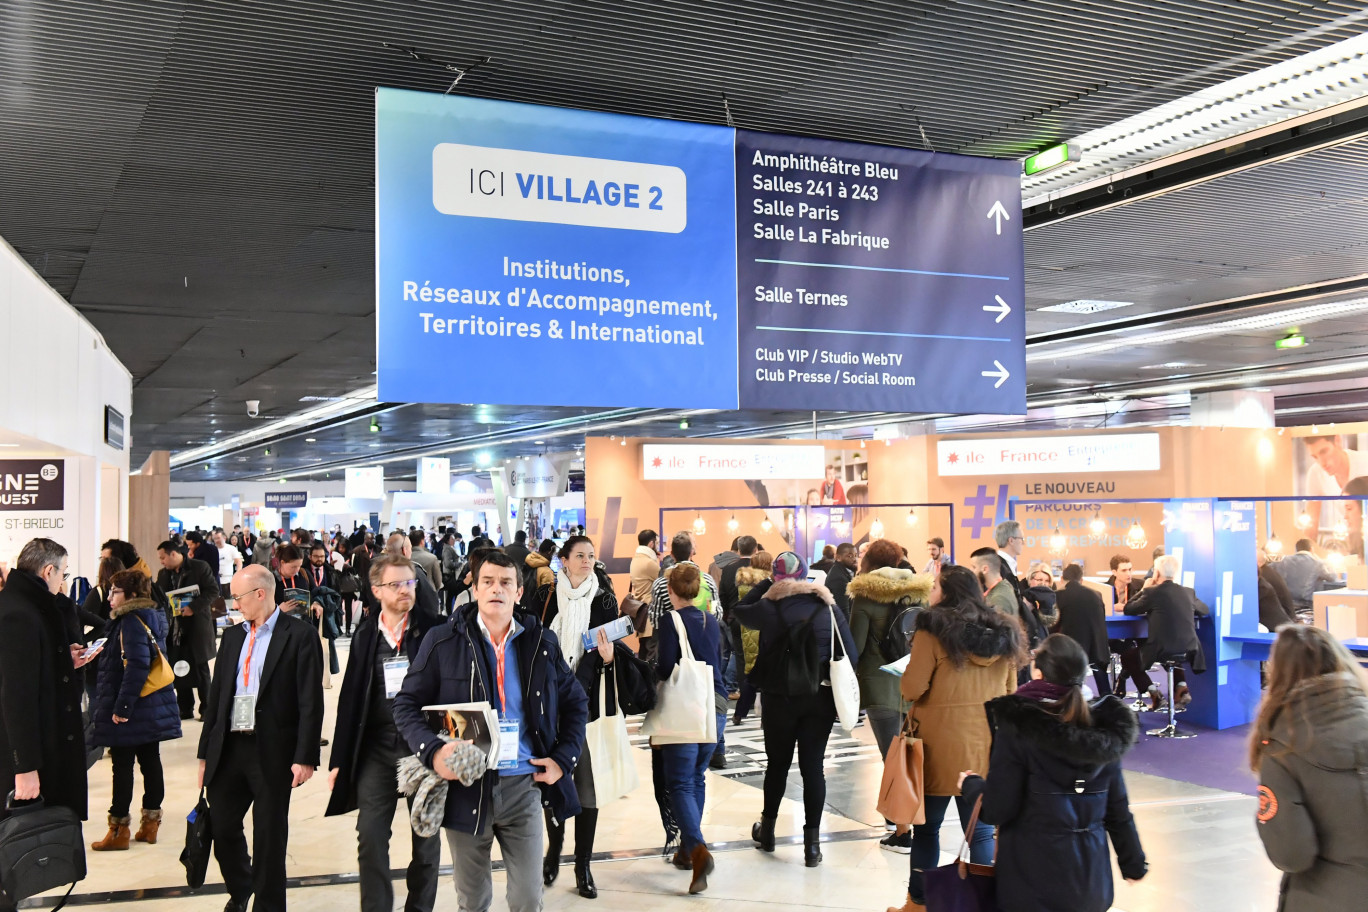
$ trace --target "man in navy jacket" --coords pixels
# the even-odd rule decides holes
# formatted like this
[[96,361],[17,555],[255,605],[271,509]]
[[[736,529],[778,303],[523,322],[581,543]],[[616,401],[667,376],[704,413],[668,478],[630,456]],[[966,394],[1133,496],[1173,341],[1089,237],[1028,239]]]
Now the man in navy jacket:
[[[459,609],[449,625],[428,632],[392,706],[396,727],[424,764],[450,780],[443,821],[453,858],[460,907],[485,911],[493,902],[490,851],[497,836],[507,871],[507,899],[510,912],[538,912],[542,907],[543,805],[560,821],[581,810],[571,774],[583,753],[588,697],[565,663],[557,638],[530,613],[514,613],[521,596],[521,576],[510,558],[499,550],[487,553],[475,583],[476,604]],[[424,705],[488,701],[501,715],[501,740],[516,732],[516,749],[472,786],[462,786],[444,762],[454,748],[436,736],[420,711]]]

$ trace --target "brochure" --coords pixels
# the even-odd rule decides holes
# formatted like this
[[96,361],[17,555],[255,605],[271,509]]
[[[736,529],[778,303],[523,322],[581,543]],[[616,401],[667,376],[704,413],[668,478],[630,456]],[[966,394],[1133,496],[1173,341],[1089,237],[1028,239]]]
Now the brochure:
[[597,633],[600,629],[604,630],[610,643],[623,639],[633,632],[632,619],[624,615],[608,623],[588,630],[582,635],[583,644],[586,651],[595,650],[597,642]]
[[469,703],[430,705],[420,708],[433,732],[444,733],[458,740],[470,741],[485,754],[490,769],[495,768],[498,756],[500,734],[498,715],[487,701]]
[[910,652],[909,654],[894,662],[880,666],[880,670],[889,674],[901,677],[905,671],[910,661]]
[[190,609],[191,602],[201,594],[198,584],[165,592],[174,613],[179,615]]

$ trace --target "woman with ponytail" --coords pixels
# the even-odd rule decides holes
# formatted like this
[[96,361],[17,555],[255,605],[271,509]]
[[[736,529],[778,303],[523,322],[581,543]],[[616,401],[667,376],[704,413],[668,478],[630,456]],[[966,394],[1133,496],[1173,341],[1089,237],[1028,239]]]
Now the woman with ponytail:
[[1113,904],[1113,885],[1107,841],[1109,835],[1123,876],[1130,882],[1144,878],[1147,866],[1129,805],[1119,760],[1136,741],[1137,725],[1133,712],[1111,694],[1090,705],[1081,690],[1091,671],[1087,654],[1073,639],[1056,633],[1043,641],[1034,658],[1032,678],[1012,695],[991,700],[986,706],[994,734],[988,779],[970,771],[961,774],[963,795],[970,801],[982,798],[981,820],[998,827],[996,870],[998,904],[1002,912],[1107,912]]

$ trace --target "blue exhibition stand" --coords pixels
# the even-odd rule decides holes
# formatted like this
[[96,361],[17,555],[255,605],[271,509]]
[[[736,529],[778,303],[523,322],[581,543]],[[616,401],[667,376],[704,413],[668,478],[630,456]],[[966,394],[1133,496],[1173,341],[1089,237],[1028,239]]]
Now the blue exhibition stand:
[[[1185,716],[1189,721],[1208,728],[1223,729],[1246,724],[1254,718],[1261,695],[1260,663],[1268,651],[1261,638],[1274,636],[1259,633],[1257,603],[1258,594],[1256,513],[1254,501],[1183,498],[1110,500],[1101,503],[1161,503],[1164,509],[1164,551],[1180,560],[1182,585],[1192,588],[1212,613],[1198,620],[1197,631],[1206,660],[1205,674],[1188,674],[1188,685],[1193,698]],[[1107,617],[1108,633],[1115,636],[1144,636],[1143,618]],[[1014,517],[1017,505],[1067,505],[1077,500],[1012,500],[1008,512]]]

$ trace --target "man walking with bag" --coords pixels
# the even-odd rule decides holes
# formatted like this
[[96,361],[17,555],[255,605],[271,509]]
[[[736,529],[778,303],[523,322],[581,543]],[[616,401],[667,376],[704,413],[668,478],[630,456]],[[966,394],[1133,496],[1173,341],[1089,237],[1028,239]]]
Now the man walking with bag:
[[[235,574],[231,593],[244,621],[223,633],[199,745],[200,787],[207,789],[212,815],[214,849],[230,898],[224,912],[246,912],[248,896],[256,895],[255,912],[282,912],[286,909],[285,875],[291,790],[307,782],[318,765],[323,712],[321,644],[313,627],[275,607],[275,578],[268,569],[254,564]],[[249,805],[253,811],[254,850],[249,857],[243,824]]]
[[[47,807],[68,807],[83,821],[87,815],[87,787],[84,728],[80,710],[84,676],[75,672],[93,658],[82,653],[74,611],[68,617],[58,603],[67,572],[67,552],[60,543],[39,537],[24,546],[0,593],[0,819],[7,816],[2,797],[12,791],[17,802],[41,798]],[[0,879],[13,872],[0,871]],[[0,896],[0,910],[6,901]]]

